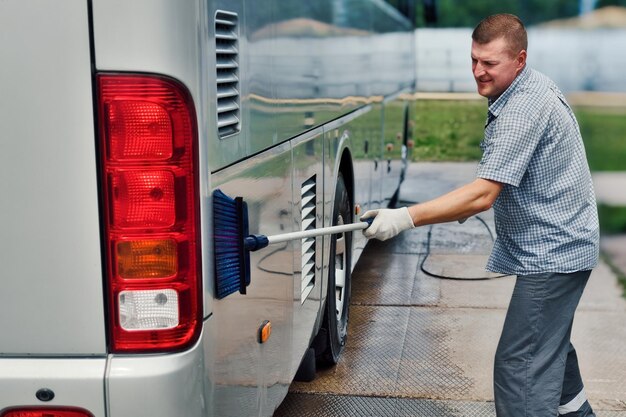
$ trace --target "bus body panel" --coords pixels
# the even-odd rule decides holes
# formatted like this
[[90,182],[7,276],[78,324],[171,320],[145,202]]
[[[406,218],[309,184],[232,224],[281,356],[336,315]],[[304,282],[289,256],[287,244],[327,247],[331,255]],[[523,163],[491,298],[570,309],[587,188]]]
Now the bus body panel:
[[122,0],[92,0],[95,61],[97,71],[120,71],[132,72],[143,71],[163,74],[175,77],[190,89],[196,102],[198,90],[200,57],[200,33],[207,19],[200,15],[200,3],[196,0],[191,0],[182,2],[173,0],[135,0],[130,2]]
[[88,13],[86,1],[31,1],[8,0],[0,3],[0,47],[2,51],[0,109],[1,140],[0,145],[0,231],[0,257],[2,288],[0,292],[0,356],[17,356],[102,355],[106,353],[96,158],[92,100]]
[[[292,368],[291,357],[294,332],[297,326],[293,321],[294,295],[296,285],[300,287],[299,274],[300,265],[294,265],[293,248],[299,243],[288,242],[275,245],[250,253],[250,283],[245,294],[234,293],[213,303],[213,316],[216,338],[206,342],[213,345],[214,357],[208,365],[213,368],[215,387],[215,399],[221,404],[238,404],[241,415],[257,415],[258,409],[268,408],[266,390],[277,384],[287,385],[295,372]],[[292,154],[291,143],[287,142],[218,172],[212,174],[212,184],[230,197],[240,196],[248,203],[249,233],[271,235],[295,231],[294,217],[299,209],[295,207],[292,192]],[[267,320],[271,322],[272,332],[268,342],[261,344],[258,340],[259,327]]]
[[400,184],[400,179],[403,167],[403,156],[406,156],[405,134],[404,133],[407,102],[398,96],[390,98],[384,102],[383,119],[383,162],[382,173],[383,177],[382,186],[382,194],[383,206],[387,206],[393,197]]
[[372,124],[376,123],[376,128],[370,134],[370,139],[368,145],[370,155],[368,159],[371,173],[371,181],[369,185],[371,191],[371,195],[368,207],[364,207],[364,210],[369,209],[373,209],[384,208],[382,194],[382,184],[384,172],[383,155],[383,102],[377,102],[372,105],[372,112],[374,120]]
[[[104,376],[106,365],[106,358],[53,358],[1,358],[0,363],[0,411],[8,407],[23,406],[68,406],[79,407],[90,412],[96,417],[103,417],[107,416],[105,409],[106,405],[105,397]],[[48,389],[54,393],[54,399],[45,403],[37,399],[36,394],[40,389]]]
[[[251,136],[251,125],[253,104],[252,97],[256,95],[257,88],[262,88],[260,95],[271,94],[271,84],[266,83],[261,85],[254,81],[256,74],[270,72],[271,68],[264,61],[259,64],[255,63],[252,52],[264,54],[262,50],[257,51],[249,46],[248,36],[247,13],[244,0],[200,0],[199,27],[200,31],[197,35],[201,45],[201,67],[197,68],[202,81],[202,93],[206,95],[204,115],[206,122],[205,128],[206,154],[210,171],[218,170],[243,159],[249,154]],[[218,12],[223,12],[234,16],[235,25],[234,30],[237,37],[236,44],[238,68],[235,72],[238,79],[240,132],[220,138],[218,134],[217,94],[216,20]],[[271,117],[271,109],[261,112],[261,120],[267,130],[263,135],[266,144],[269,137],[270,144],[277,144],[273,139],[274,126]],[[250,8],[250,14],[254,14],[259,5]],[[179,4],[175,0],[171,3]]]
[[[292,242],[294,272],[293,310],[293,339],[291,357],[291,371],[295,373],[305,352],[318,329],[323,311],[322,299],[325,295],[328,272],[328,262],[326,248],[327,236],[303,240],[296,240]],[[294,230],[302,230],[323,227],[328,207],[324,203],[324,198],[327,187],[335,185],[325,183],[323,165],[325,148],[323,130],[319,128],[291,140],[293,156],[293,198]],[[312,185],[315,189],[309,189]]]
[[202,338],[191,349],[175,354],[138,356],[134,355],[111,355],[108,362],[106,377],[106,395],[108,406],[107,417],[143,416],[160,417],[179,416],[183,417],[215,415],[211,409],[213,403],[209,400],[212,393],[211,374],[206,374],[204,365],[205,349],[209,350],[213,342],[206,339],[206,335],[215,336],[211,328],[212,322],[210,318],[204,322]]
[[[206,14],[207,47],[203,54],[203,64],[208,71],[215,69],[215,31],[214,18],[218,11],[237,14],[237,19],[241,129],[239,133],[208,144],[210,170],[216,170],[301,134],[304,130],[323,125],[367,104],[413,86],[413,40],[405,20],[391,7],[377,1],[350,2],[349,10],[340,2],[325,0],[314,2],[290,2],[287,8],[282,0],[217,0],[206,3]],[[215,97],[215,86],[207,85],[209,96]],[[403,50],[389,52],[390,45]],[[215,118],[214,110],[206,115]]]
[[[325,161],[325,182],[332,185],[325,190],[325,199],[328,208],[325,212],[325,225],[332,225],[332,219],[335,185],[338,174],[341,169],[348,173],[348,185],[352,194],[353,205],[361,207],[363,211],[372,208],[372,190],[369,184],[373,182],[373,170],[374,152],[381,140],[379,127],[380,113],[375,112],[376,106],[367,106],[326,125],[325,130],[326,150],[328,157]],[[352,254],[352,269],[353,269],[367,241],[359,230],[353,233]],[[342,166],[343,157],[349,158],[351,166]],[[368,154],[363,153],[367,142]],[[357,221],[358,217],[355,212],[353,221]],[[325,254],[330,249],[326,247]]]
[[[82,406],[97,416],[153,415],[216,416],[270,416],[286,394],[300,362],[322,322],[328,289],[330,236],[316,238],[310,259],[303,250],[307,243],[299,240],[250,253],[251,282],[245,295],[236,293],[218,300],[215,291],[215,255],[213,245],[213,191],[219,189],[231,197],[240,196],[248,203],[250,233],[277,234],[303,229],[303,202],[314,208],[314,228],[332,225],[334,194],[340,170],[355,204],[364,210],[386,206],[402,175],[395,146],[391,168],[387,173],[385,141],[389,135],[397,143],[403,104],[397,95],[413,86],[413,41],[405,21],[393,8],[380,1],[188,0],[64,0],[56,2],[6,0],[0,3],[0,43],[7,58],[0,71],[4,95],[0,96],[0,116],[4,129],[0,159],[3,171],[2,194],[11,198],[0,200],[3,228],[7,233],[0,251],[3,285],[0,295],[0,408],[37,402],[33,393],[47,383],[59,394],[51,405]],[[183,352],[115,355],[107,351],[105,295],[101,241],[96,138],[94,118],[93,76],[101,71],[158,74],[178,79],[189,91],[194,102],[198,130],[203,326],[199,341]],[[217,93],[216,16],[223,12],[236,15],[240,132],[220,138],[218,134]],[[353,268],[367,241],[360,232],[353,232]],[[272,323],[272,335],[266,343],[258,343],[259,328],[266,320]],[[28,354],[62,358],[16,358]],[[312,270],[303,265],[305,259],[314,261]],[[304,196],[312,180],[315,190]]]

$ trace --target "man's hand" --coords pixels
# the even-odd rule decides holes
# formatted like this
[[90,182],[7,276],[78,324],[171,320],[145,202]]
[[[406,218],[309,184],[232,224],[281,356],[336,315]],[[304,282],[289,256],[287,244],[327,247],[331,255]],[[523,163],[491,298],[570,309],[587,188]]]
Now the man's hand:
[[401,232],[415,227],[407,207],[395,209],[387,209],[371,210],[366,212],[361,216],[361,220],[374,217],[374,222],[362,233],[369,239],[375,238],[383,241],[392,238]]

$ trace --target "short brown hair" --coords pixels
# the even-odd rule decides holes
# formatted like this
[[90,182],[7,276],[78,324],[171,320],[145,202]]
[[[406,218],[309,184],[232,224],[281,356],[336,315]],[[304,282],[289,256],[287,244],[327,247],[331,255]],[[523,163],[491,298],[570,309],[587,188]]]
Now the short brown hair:
[[477,25],[472,34],[472,39],[479,44],[485,44],[500,38],[504,38],[511,50],[512,56],[516,56],[521,50],[527,50],[527,32],[522,22],[517,16],[510,14],[495,14],[485,18]]

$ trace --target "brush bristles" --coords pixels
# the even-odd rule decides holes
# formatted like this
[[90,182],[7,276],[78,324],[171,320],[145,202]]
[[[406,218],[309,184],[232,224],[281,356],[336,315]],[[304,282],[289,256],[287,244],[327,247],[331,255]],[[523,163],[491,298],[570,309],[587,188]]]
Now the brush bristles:
[[246,204],[229,197],[219,190],[213,192],[214,247],[215,257],[216,291],[216,295],[219,300],[239,290],[240,292],[245,293],[245,287],[249,282],[249,274],[246,257],[249,253],[243,248],[244,238],[247,233],[247,225]]

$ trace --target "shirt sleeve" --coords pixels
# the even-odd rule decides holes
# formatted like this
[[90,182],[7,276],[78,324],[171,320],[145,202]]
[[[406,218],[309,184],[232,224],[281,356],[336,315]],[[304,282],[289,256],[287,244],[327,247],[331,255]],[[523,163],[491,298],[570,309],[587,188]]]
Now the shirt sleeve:
[[543,135],[543,131],[549,117],[544,106],[543,111],[539,111],[538,107],[525,109],[518,106],[509,109],[503,109],[502,113],[485,129],[485,137],[481,145],[483,156],[478,166],[477,177],[512,185],[518,187],[527,171],[530,162]]

